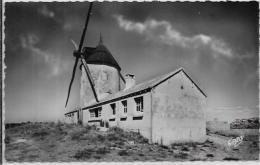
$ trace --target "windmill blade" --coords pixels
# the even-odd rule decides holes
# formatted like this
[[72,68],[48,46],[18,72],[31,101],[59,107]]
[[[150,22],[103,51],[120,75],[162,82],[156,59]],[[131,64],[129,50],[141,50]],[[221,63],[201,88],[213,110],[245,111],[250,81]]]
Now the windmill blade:
[[78,47],[77,43],[73,40],[71,38],[71,41],[76,51],[78,48]]
[[[89,69],[87,65],[86,61],[82,55],[80,55],[81,61],[83,65],[85,70],[91,86],[93,92],[95,97],[96,101],[99,102],[98,99],[97,94],[95,89],[95,85]],[[87,30],[89,19],[91,14],[91,10],[92,8],[93,2],[91,2],[89,8],[85,24],[85,27],[84,27],[80,42],[78,50],[78,52],[81,52],[82,47],[84,42],[85,36],[85,34]]]
[[79,58],[80,57],[76,57],[76,58],[73,69],[72,76],[69,86],[68,93],[65,106],[66,108],[69,98],[71,89],[74,79],[75,75],[78,62]]
[[81,52],[81,51],[85,37],[86,32],[90,16],[93,3],[92,1],[89,6],[89,10],[88,11],[86,20],[85,24],[81,38],[79,46],[77,51],[75,53],[74,51],[74,56],[75,54],[76,58],[73,69],[71,81],[70,81],[68,93],[66,102],[65,106],[66,108],[69,98],[71,89],[74,79],[75,75],[78,62],[79,59],[81,55],[80,56]]
[[85,60],[81,55],[81,61],[83,65],[87,75],[89,81],[94,95],[96,102],[99,102],[97,95],[97,93],[95,89],[95,85],[89,69]]
[[93,3],[94,2],[90,2],[90,4],[87,16],[85,24],[81,38],[80,43],[78,48],[78,52],[81,52],[82,47],[84,42],[85,36],[87,29],[89,20],[91,13],[91,11]]
[[125,85],[126,82],[122,74],[120,73],[122,72],[119,72],[120,77],[123,81]]

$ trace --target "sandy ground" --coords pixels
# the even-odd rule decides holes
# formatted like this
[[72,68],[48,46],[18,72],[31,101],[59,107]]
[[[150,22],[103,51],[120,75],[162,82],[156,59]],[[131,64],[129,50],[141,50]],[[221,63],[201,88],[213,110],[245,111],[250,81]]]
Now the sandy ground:
[[146,139],[137,133],[129,132],[124,132],[123,130],[115,128],[109,130],[105,132],[98,131],[93,127],[84,127],[76,125],[71,125],[59,123],[25,123],[25,124],[6,129],[5,150],[5,157],[6,161],[11,162],[62,162],[91,161],[105,162],[110,161],[122,161],[126,162],[139,161],[205,161],[228,160],[259,160],[259,145],[258,138],[244,139],[241,144],[236,147],[228,147],[228,140],[232,138],[215,134],[211,134],[207,135],[208,140],[203,143],[195,143],[173,144],[170,146],[166,146],[155,144],[149,144]]

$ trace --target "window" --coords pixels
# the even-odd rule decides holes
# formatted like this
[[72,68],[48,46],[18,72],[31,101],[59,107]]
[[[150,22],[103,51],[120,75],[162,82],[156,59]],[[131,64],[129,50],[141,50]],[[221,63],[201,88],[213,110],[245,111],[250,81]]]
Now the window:
[[139,97],[134,99],[136,103],[136,108],[137,112],[143,112],[143,97]]
[[106,72],[102,72],[101,75],[101,79],[104,80],[108,80],[108,73]]
[[110,104],[110,105],[112,109],[112,114],[115,115],[116,113],[116,104],[114,103],[112,104]]
[[96,118],[101,117],[101,113],[102,107],[97,107],[99,108],[91,109],[90,112],[90,118]]
[[125,100],[123,101],[122,102],[124,113],[127,113],[127,101]]

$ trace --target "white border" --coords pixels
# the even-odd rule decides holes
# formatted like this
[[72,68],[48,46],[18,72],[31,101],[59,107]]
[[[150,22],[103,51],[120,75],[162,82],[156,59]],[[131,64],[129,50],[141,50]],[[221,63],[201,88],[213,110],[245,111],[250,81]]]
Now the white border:
[[[161,165],[176,164],[180,165],[187,164],[195,165],[206,164],[211,164],[215,165],[222,164],[227,165],[232,164],[236,165],[238,164],[257,165],[259,164],[259,160],[253,161],[242,161],[244,160],[238,161],[198,161],[192,162],[194,161],[176,162],[123,162],[69,162],[71,163],[56,162],[54,163],[46,162],[40,163],[42,162],[24,163],[7,163],[5,159],[5,145],[4,141],[5,133],[5,125],[4,127],[5,119],[5,104],[4,100],[5,96],[5,90],[4,92],[5,86],[5,69],[7,68],[4,62],[5,58],[5,44],[4,46],[5,35],[4,31],[5,29],[4,25],[5,19],[5,2],[87,2],[86,0],[40,0],[42,1],[36,0],[3,0],[1,1],[2,5],[2,30],[1,28],[2,36],[2,160],[3,164],[17,164],[30,165],[34,164],[38,165],[47,164],[59,164],[61,163],[65,165],[78,164],[87,164],[91,163],[92,165],[97,164],[102,165],[110,163],[111,164],[122,164],[122,163],[126,165],[131,164],[139,165],[140,164],[163,164]],[[154,1],[167,2],[253,2],[249,0],[221,0],[182,0],[175,1],[163,0],[136,0],[133,2],[150,2]],[[105,1],[110,2],[132,2],[132,0],[119,0],[115,1],[111,0],[98,0],[94,2],[101,2]],[[258,2],[259,6],[259,14],[260,12],[260,3]],[[260,60],[259,58],[258,69],[260,65]],[[259,44],[258,54],[259,56],[259,52],[260,46]],[[88,2],[92,1],[95,1],[93,0],[88,0]],[[259,75],[258,79],[260,77],[260,73],[259,71]],[[260,89],[260,82],[259,84],[259,91]],[[260,19],[259,17],[259,21],[260,23]],[[260,99],[259,97],[259,101],[260,103]]]

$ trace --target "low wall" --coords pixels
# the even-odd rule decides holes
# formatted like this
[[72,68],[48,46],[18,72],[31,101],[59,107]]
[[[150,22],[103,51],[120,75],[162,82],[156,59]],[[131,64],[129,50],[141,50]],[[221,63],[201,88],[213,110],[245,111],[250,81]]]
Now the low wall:
[[227,122],[219,121],[207,121],[206,124],[206,126],[208,130],[213,132],[217,131],[230,130],[230,126]]
[[259,135],[259,129],[230,129],[229,131],[233,134],[242,135]]

